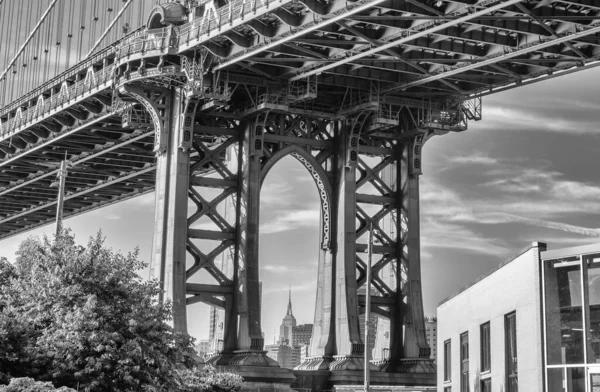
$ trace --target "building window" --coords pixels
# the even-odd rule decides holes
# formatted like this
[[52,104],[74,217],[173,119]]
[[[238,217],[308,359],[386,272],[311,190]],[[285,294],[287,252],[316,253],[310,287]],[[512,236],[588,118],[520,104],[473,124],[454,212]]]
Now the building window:
[[507,392],[518,392],[518,375],[517,350],[516,327],[516,316],[515,312],[505,315],[505,343],[506,345],[505,350],[507,383]]
[[444,390],[442,391],[447,392],[452,392],[452,389],[449,385],[448,387],[444,387]]
[[481,325],[480,329],[481,359],[481,364],[480,364],[482,372],[486,372],[491,370],[491,356],[490,351],[491,347],[490,340],[490,323],[488,322]]
[[452,341],[448,340],[444,342],[444,381],[450,381],[451,379],[451,342]]
[[461,371],[460,392],[469,392],[469,354],[468,331],[460,335],[460,347]]
[[492,391],[491,386],[491,378],[489,378],[481,380],[480,385],[480,391],[483,392],[490,392]]

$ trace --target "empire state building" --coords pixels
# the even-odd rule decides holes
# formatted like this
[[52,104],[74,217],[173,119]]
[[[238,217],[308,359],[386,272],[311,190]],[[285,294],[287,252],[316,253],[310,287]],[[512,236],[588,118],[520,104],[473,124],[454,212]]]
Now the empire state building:
[[279,345],[290,345],[292,338],[292,328],[297,325],[296,319],[292,313],[291,292],[290,288],[289,295],[289,300],[286,314],[282,320],[282,323],[280,327],[280,332]]

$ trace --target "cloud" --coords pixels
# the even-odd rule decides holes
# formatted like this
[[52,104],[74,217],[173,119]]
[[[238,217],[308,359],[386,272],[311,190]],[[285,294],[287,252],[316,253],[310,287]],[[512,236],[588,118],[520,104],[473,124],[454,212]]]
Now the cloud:
[[262,205],[267,205],[271,208],[276,207],[283,207],[288,206],[291,202],[291,198],[289,197],[292,192],[292,188],[290,184],[286,182],[265,181],[261,190],[260,200]]
[[298,283],[293,284],[290,286],[281,286],[268,288],[263,290],[263,296],[266,294],[271,294],[275,293],[282,294],[286,294],[286,299],[291,286],[292,296],[293,298],[295,293],[305,291],[310,291],[310,294],[314,294],[316,283],[315,279],[313,279]]
[[266,265],[261,267],[263,270],[279,274],[284,273],[288,273],[292,270],[289,266],[279,265]]
[[569,103],[568,105],[563,102],[548,99],[542,100],[536,104],[529,102],[511,105],[505,102],[485,107],[484,115],[485,121],[478,124],[478,128],[493,130],[517,131],[518,132],[533,131],[575,134],[589,134],[598,132],[598,119],[596,113],[600,108],[598,104]]
[[448,163],[461,164],[467,164],[490,165],[494,165],[498,162],[497,159],[481,155],[472,155],[468,156],[462,156],[452,157],[448,159]]
[[276,233],[284,231],[293,230],[301,228],[315,228],[319,226],[320,213],[319,208],[311,209],[286,211],[282,211],[270,220],[262,221],[260,227],[260,232],[266,234]]
[[434,248],[439,248],[452,249],[479,254],[496,256],[510,254],[510,247],[502,241],[497,239],[488,238],[481,234],[462,225],[449,223],[434,219],[427,219],[422,226],[422,232],[421,241],[422,247],[429,252]]
[[[528,226],[546,230],[542,233],[558,232],[570,239],[579,237],[581,243],[590,243],[592,238],[600,237],[600,228],[574,224],[578,216],[600,216],[598,204],[600,197],[600,186],[593,183],[568,179],[565,174],[553,168],[550,162],[543,160],[512,160],[474,155],[449,159],[454,163],[461,163],[459,167],[448,164],[449,169],[441,176],[428,178],[421,189],[422,223],[422,244],[426,252],[436,248],[457,249],[485,255],[508,255],[515,246],[506,240],[520,241],[519,235],[528,235],[524,228]],[[469,165],[478,169],[477,177],[472,184],[452,181],[454,177],[463,174]],[[511,228],[517,229],[514,235],[510,233]]]

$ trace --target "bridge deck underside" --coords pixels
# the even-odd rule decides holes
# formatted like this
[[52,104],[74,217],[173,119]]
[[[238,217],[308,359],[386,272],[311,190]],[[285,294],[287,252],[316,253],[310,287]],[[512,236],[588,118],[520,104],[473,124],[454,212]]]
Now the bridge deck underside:
[[[596,66],[600,55],[600,0],[519,1],[515,0],[455,1],[388,0],[332,1],[306,0],[234,0],[214,13],[179,26],[139,33],[124,40],[0,111],[0,239],[53,221],[57,190],[50,188],[65,152],[75,165],[69,170],[65,215],[70,216],[150,191],[154,188],[153,127],[123,127],[121,120],[122,109],[113,108],[113,86],[128,71],[160,64],[183,68],[181,57],[192,58],[204,52],[204,80],[226,80],[232,92],[227,105],[208,106],[199,116],[238,118],[256,116],[262,97],[275,87],[314,83],[318,94],[286,103],[279,110],[341,118],[345,117],[344,107],[356,97],[374,92],[380,97],[441,102],[448,99],[463,99],[554,77],[566,73]],[[19,112],[35,106],[39,96],[54,97],[61,91],[61,84],[81,83],[91,65],[98,71],[97,88],[57,106],[35,120],[14,125]],[[176,84],[183,85],[182,73],[174,68]],[[120,76],[112,72],[121,67]],[[166,87],[164,80],[155,85]]]
[[[55,221],[58,189],[52,185],[57,179],[60,162],[66,155],[72,164],[68,169],[64,215],[68,217],[152,191],[154,187],[155,167],[153,150],[154,132],[150,129],[128,129],[122,127],[120,115],[105,114],[90,120],[88,124],[73,128],[74,132],[56,140],[42,138],[51,136],[49,131],[43,132],[44,128],[23,132],[8,142],[15,149],[30,148],[19,155],[17,150],[13,158],[0,162],[0,239]],[[25,147],[24,139],[30,143]]]

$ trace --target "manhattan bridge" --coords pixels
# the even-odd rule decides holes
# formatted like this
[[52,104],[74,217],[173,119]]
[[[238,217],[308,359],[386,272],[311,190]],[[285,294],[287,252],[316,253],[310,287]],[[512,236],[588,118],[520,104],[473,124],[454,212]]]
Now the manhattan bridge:
[[[39,0],[0,0],[0,240],[54,221],[57,192],[50,188],[65,158],[69,164],[64,201],[65,218],[150,192],[156,191],[151,275],[161,281],[164,299],[173,300],[174,326],[178,331],[187,331],[186,305],[202,302],[225,310],[223,347],[210,363],[234,369],[251,381],[290,384],[294,376],[265,355],[260,316],[258,244],[260,192],[265,175],[281,158],[291,155],[311,174],[320,196],[320,247],[314,325],[309,358],[294,371],[299,386],[360,383],[365,347],[358,324],[365,307],[367,270],[365,254],[370,227],[374,230],[371,303],[373,313],[390,321],[388,357],[370,364],[373,385],[435,385],[435,372],[425,334],[420,274],[419,183],[424,143],[433,136],[466,130],[470,121],[482,120],[482,96],[594,67],[600,56],[600,0]],[[191,283],[201,271],[212,278],[212,283]],[[396,272],[393,283],[383,275],[389,268]]]

